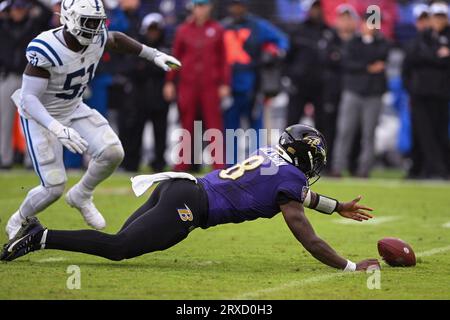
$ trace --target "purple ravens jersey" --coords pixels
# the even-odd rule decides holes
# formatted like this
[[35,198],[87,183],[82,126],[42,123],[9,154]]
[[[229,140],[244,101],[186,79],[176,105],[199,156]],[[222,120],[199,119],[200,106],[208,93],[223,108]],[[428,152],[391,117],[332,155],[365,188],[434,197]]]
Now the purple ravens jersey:
[[206,227],[229,223],[237,223],[254,220],[258,218],[271,218],[281,211],[279,205],[292,200],[303,203],[308,186],[308,181],[304,174],[297,168],[282,158],[274,147],[260,148],[256,153],[242,163],[225,170],[217,170],[197,180],[203,185],[208,197],[209,203],[208,218]]

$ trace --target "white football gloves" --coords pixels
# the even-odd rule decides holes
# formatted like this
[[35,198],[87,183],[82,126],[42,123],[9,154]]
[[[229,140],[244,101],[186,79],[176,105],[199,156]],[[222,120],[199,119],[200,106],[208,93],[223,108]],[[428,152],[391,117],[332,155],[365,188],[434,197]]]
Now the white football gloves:
[[159,67],[163,69],[163,70],[167,72],[171,70],[172,69],[177,69],[182,67],[181,62],[175,58],[162,52],[150,47],[143,45],[143,48],[139,56],[153,62]]
[[77,131],[71,128],[63,126],[62,124],[55,120],[47,127],[58,139],[67,149],[73,153],[77,153],[82,154],[87,151],[88,143],[81,137]]

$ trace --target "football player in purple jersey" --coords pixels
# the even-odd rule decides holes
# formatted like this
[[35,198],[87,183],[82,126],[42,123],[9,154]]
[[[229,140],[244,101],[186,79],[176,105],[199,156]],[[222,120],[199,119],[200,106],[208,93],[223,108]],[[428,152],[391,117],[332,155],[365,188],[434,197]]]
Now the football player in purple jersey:
[[323,240],[316,235],[304,212],[305,207],[330,215],[335,212],[346,218],[361,221],[370,219],[372,209],[360,204],[361,196],[349,202],[341,202],[310,190],[310,185],[318,179],[321,170],[326,165],[327,147],[323,135],[314,128],[303,125],[295,125],[286,129],[281,136],[277,146],[261,148],[247,160],[228,169],[214,171],[201,178],[170,178],[159,184],[145,204],[132,214],[118,233],[113,235],[92,230],[64,231],[50,230],[42,226],[35,217],[27,219],[17,236],[5,245],[0,258],[5,261],[12,261],[30,252],[43,249],[55,249],[90,254],[117,261],[133,258],[151,252],[165,250],[184,240],[193,229],[200,228],[205,229],[218,225],[230,223],[239,223],[260,218],[272,218],[281,211],[288,226],[299,242],[317,259],[328,266],[347,271],[365,270],[370,267],[379,267],[378,259],[370,259],[355,263],[340,256]]

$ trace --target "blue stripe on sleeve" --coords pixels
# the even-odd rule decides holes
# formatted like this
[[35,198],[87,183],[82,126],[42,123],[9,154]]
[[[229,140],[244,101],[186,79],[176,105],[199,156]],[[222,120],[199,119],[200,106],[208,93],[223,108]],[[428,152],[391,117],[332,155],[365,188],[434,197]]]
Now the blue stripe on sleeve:
[[33,46],[29,46],[26,51],[28,52],[30,51],[34,51],[39,53],[49,60],[52,64],[52,66],[56,66],[55,62],[50,57],[47,53],[47,52],[42,49],[38,47]]
[[61,59],[55,50],[46,42],[40,39],[35,39],[31,41],[31,43],[36,42],[34,43],[39,43],[43,45],[51,52],[58,62],[61,67],[63,64],[62,60]]

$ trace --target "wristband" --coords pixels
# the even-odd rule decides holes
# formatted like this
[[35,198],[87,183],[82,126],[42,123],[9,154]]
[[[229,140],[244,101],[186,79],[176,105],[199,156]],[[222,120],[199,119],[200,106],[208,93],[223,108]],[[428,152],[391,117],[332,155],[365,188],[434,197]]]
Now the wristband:
[[146,59],[150,61],[153,61],[157,55],[159,51],[156,49],[143,45],[142,47],[142,51],[140,52],[139,57]]
[[347,260],[347,264],[344,270],[344,272],[352,272],[356,271],[356,264],[353,262],[349,260]]
[[64,130],[64,126],[59,122],[57,120],[53,120],[48,126],[48,130],[50,131],[57,136],[58,136],[61,131]]
[[319,212],[330,215],[337,210],[338,206],[339,206],[339,202],[335,199],[320,195],[321,194],[316,194],[316,197],[314,202],[309,205],[309,208],[313,209]]

